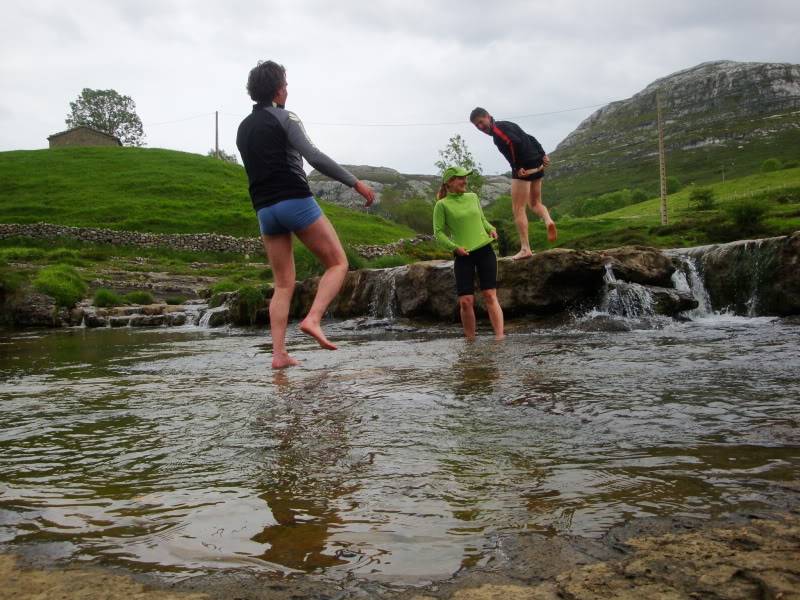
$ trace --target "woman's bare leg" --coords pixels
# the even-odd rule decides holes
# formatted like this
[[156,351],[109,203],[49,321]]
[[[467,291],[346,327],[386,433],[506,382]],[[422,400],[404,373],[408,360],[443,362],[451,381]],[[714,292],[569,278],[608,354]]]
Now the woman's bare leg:
[[555,224],[550,215],[548,210],[542,201],[542,186],[543,178],[532,180],[530,188],[529,205],[534,213],[542,219],[547,229],[548,242],[552,243],[557,240],[557,229]]
[[262,240],[274,278],[274,292],[269,304],[270,324],[273,347],[272,369],[278,369],[298,365],[298,361],[290,356],[286,350],[285,339],[290,306],[295,284],[295,270],[291,234],[286,233],[272,236],[262,235]]
[[347,272],[348,264],[346,256],[334,228],[326,217],[322,216],[310,226],[294,233],[301,241],[320,261],[326,269],[319,282],[315,298],[311,308],[300,325],[301,331],[315,338],[322,348],[335,351],[337,347],[328,340],[321,329],[321,321],[329,305],[340,290]]
[[458,297],[460,311],[460,315],[465,336],[468,339],[474,339],[476,334],[476,319],[474,309],[474,295],[462,295]]
[[504,318],[502,309],[497,298],[496,289],[489,289],[481,291],[483,296],[489,318],[492,325],[495,336],[495,340],[501,340],[505,337],[504,332]]
[[526,212],[526,208],[529,202],[531,182],[517,179],[513,179],[511,190],[513,215],[519,236],[521,248],[519,252],[511,258],[517,260],[532,256],[528,235],[528,220]]

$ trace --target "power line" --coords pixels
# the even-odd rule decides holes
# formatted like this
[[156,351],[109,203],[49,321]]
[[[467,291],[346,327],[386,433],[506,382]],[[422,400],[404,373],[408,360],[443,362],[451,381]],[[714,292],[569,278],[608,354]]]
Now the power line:
[[148,123],[142,125],[150,127],[163,125],[187,121],[209,116],[214,114],[214,112],[208,112],[210,113],[205,113],[188,117],[173,120],[154,123]]

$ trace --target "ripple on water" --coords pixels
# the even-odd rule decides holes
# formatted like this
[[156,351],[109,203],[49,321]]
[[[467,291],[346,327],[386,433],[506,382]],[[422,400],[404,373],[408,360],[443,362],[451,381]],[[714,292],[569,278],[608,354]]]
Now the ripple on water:
[[628,517],[673,514],[704,516],[742,505],[757,505],[769,496],[772,483],[798,478],[799,371],[795,329],[772,320],[719,318],[622,332],[516,328],[505,343],[464,343],[455,329],[390,332],[331,329],[341,342],[338,353],[318,352],[306,339],[289,339],[304,368],[274,374],[266,368],[271,348],[258,331],[85,330],[13,336],[0,343],[0,471],[0,542],[62,543],[75,557],[181,574],[213,569],[242,568],[285,573],[315,573],[332,578],[356,576],[411,582],[446,576],[490,552],[495,534],[533,529],[593,536]]

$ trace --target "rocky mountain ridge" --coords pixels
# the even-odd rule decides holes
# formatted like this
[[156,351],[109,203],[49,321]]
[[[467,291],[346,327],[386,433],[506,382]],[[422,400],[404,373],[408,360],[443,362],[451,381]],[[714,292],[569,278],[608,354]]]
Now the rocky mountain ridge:
[[724,170],[731,176],[755,173],[766,158],[774,157],[784,160],[800,160],[800,65],[784,63],[748,63],[729,61],[712,61],[658,79],[630,98],[608,104],[591,115],[563,140],[551,154],[553,165],[549,174],[549,197],[557,203],[578,195],[593,196],[623,188],[642,187],[655,193],[658,183],[658,141],[656,95],[660,96],[664,126],[667,174],[676,176],[684,183],[709,181],[720,176]]
[[[378,203],[382,198],[401,199],[417,198],[433,200],[440,184],[440,178],[436,175],[414,174],[404,174],[392,168],[361,165],[343,165],[357,177],[364,181],[376,191]],[[309,184],[314,195],[348,208],[357,209],[363,208],[363,198],[350,188],[326,177],[315,170],[308,175]],[[481,201],[484,206],[490,204],[501,195],[510,194],[511,179],[503,176],[487,176],[481,192]]]

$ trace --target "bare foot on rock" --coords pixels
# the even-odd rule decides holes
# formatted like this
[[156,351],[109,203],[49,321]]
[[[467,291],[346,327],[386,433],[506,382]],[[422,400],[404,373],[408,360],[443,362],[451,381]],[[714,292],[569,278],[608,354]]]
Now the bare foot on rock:
[[318,323],[308,322],[304,320],[299,327],[302,332],[314,338],[323,349],[332,350],[337,350],[337,346],[330,342],[325,335]]
[[534,254],[529,250],[521,250],[511,258],[513,259],[511,260],[519,260],[531,257]]
[[301,363],[299,361],[293,358],[287,353],[277,353],[273,354],[272,365],[272,369],[282,369],[293,366],[297,366]]
[[556,241],[558,236],[557,229],[555,223],[551,221],[547,226],[547,233],[548,240],[551,244]]

